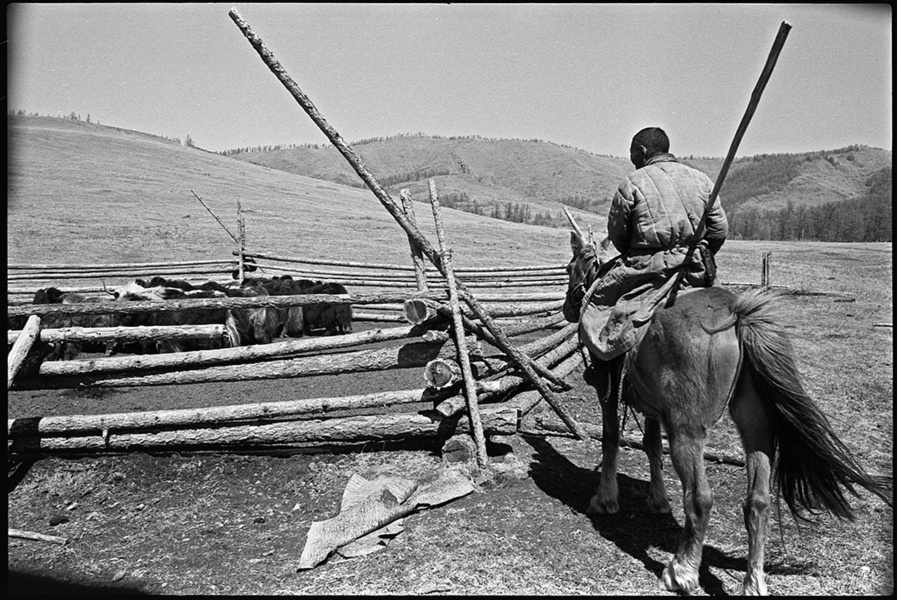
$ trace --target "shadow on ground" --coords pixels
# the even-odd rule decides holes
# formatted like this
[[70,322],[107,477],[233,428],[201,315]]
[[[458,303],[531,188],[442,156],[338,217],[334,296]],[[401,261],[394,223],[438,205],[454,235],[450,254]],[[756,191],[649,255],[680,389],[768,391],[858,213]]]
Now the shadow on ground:
[[7,594],[19,596],[24,595],[78,595],[119,596],[146,595],[146,593],[136,588],[125,585],[117,586],[97,584],[93,585],[86,585],[67,582],[50,576],[19,572],[8,569],[7,584]]
[[[618,474],[620,512],[614,515],[590,516],[593,527],[601,536],[644,565],[645,569],[659,579],[666,565],[651,557],[649,550],[655,548],[671,555],[677,551],[682,529],[673,516],[648,514],[643,509],[649,482]],[[581,468],[559,453],[543,437],[527,436],[526,440],[535,450],[530,468],[530,475],[541,490],[583,515],[587,514],[588,503],[598,484],[600,471]],[[744,557],[733,557],[705,544],[699,578],[700,584],[709,596],[729,595],[720,579],[710,571],[710,567],[741,573],[738,577],[743,577],[746,566]]]

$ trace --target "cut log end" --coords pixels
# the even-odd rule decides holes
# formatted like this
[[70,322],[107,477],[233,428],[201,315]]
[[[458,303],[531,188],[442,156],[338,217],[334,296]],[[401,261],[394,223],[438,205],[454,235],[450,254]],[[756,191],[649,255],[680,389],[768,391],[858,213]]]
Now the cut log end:
[[416,325],[420,324],[436,316],[436,313],[426,301],[419,299],[406,299],[403,305],[406,320],[410,323]]
[[427,363],[424,369],[424,378],[430,388],[442,389],[451,385],[455,384],[461,380],[462,374],[458,365],[453,361],[448,361],[441,359],[436,359]]

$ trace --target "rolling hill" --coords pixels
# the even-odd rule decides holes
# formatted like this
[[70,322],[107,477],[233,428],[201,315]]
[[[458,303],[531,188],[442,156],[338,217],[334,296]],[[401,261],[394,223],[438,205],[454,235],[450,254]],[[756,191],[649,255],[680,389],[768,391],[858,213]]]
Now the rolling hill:
[[[236,233],[237,203],[243,205],[248,250],[314,258],[411,265],[408,240],[404,231],[370,191],[303,176],[180,145],[164,138],[112,127],[51,117],[8,116],[8,160],[7,241],[8,263],[108,263],[229,258],[236,244],[193,196],[194,191]],[[567,231],[506,222],[445,208],[441,212],[456,267],[497,265],[564,264],[570,259]],[[435,230],[429,205],[416,204],[419,229],[436,246]]]
[[[449,195],[461,209],[493,216],[497,204],[499,218],[508,218],[507,205],[515,202],[529,207],[530,222],[549,223],[562,227],[567,225],[560,213],[560,205],[574,206],[605,217],[616,185],[633,169],[627,158],[595,155],[585,151],[536,140],[497,140],[474,137],[432,137],[417,134],[358,141],[351,145],[371,171],[392,194],[407,187],[415,199],[426,199],[426,179],[432,177],[440,190]],[[871,176],[892,166],[892,152],[860,145],[841,149],[797,154],[762,155],[740,158],[732,163],[721,193],[727,211],[735,218],[741,210],[780,210],[789,205],[812,207],[838,201],[862,199],[869,190]],[[325,145],[278,148],[258,148],[229,151],[227,155],[240,160],[298,174],[350,185],[362,184],[335,148]],[[679,157],[682,161],[705,172],[715,181],[722,166],[723,158]],[[552,215],[550,220],[534,218],[539,214]]]

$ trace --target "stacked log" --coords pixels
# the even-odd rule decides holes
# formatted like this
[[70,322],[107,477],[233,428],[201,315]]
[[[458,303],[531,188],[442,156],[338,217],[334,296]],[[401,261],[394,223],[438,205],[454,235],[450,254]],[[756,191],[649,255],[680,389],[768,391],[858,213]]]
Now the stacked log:
[[[321,302],[353,304],[369,310],[356,310],[356,315],[395,323],[399,326],[337,336],[291,339],[263,345],[146,356],[122,356],[70,361],[49,361],[9,377],[14,389],[100,388],[293,378],[443,365],[460,374],[447,315],[451,314],[444,282],[436,281],[427,292],[228,298],[158,302],[100,303],[88,305],[21,305],[8,307],[8,316],[35,316],[28,332],[8,331],[8,344],[75,342],[134,342],[221,337],[223,326],[126,327],[43,329],[33,325],[42,316],[61,314],[96,314],[170,310],[302,306]],[[315,398],[283,402],[165,411],[11,419],[8,423],[8,454],[18,456],[63,453],[83,454],[139,450],[241,448],[308,448],[379,441],[437,437],[441,441],[459,433],[471,434],[469,422],[463,417],[468,393],[460,391],[460,378],[439,386],[335,398]],[[521,283],[516,293],[488,292],[478,295],[488,316],[499,319],[506,335],[516,336],[546,331],[544,336],[520,348],[535,366],[563,378],[571,359],[575,358],[569,329],[559,312],[564,293],[523,290],[526,285],[548,275],[535,271],[513,277]],[[457,308],[471,345],[468,350],[474,377],[473,391],[484,404],[480,411],[482,431],[486,436],[515,433],[525,404],[498,401],[533,394],[529,380],[504,356],[484,356],[477,340],[494,341],[473,312],[460,304]],[[94,275],[124,272],[94,266],[77,274]],[[352,346],[395,341],[395,346],[360,350]],[[473,280],[494,270],[467,273]],[[389,414],[353,414],[390,410]],[[47,270],[42,276],[63,272]],[[399,278],[378,278],[380,283]]]

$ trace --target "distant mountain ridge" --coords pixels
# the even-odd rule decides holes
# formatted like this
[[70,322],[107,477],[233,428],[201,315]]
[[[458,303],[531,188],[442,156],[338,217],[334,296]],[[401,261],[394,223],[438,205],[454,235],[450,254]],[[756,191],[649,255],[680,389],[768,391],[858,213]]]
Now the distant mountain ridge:
[[[579,149],[536,140],[489,139],[477,137],[439,137],[417,134],[364,140],[351,146],[378,180],[392,195],[407,187],[415,200],[427,200],[427,179],[434,178],[441,199],[446,197],[453,207],[505,219],[516,204],[509,220],[519,220],[526,213],[529,222],[565,226],[559,207],[563,204],[605,217],[617,185],[633,168],[627,158],[597,155]],[[720,194],[727,210],[737,224],[739,212],[776,211],[790,205],[816,207],[828,203],[861,199],[870,191],[870,177],[892,165],[892,151],[857,145],[840,149],[792,154],[766,154],[734,160]],[[363,186],[357,175],[332,145],[303,146],[226,151],[230,157],[275,169],[352,186]],[[703,171],[715,180],[722,168],[723,158],[679,156],[680,161]],[[548,214],[548,220],[536,218]]]

